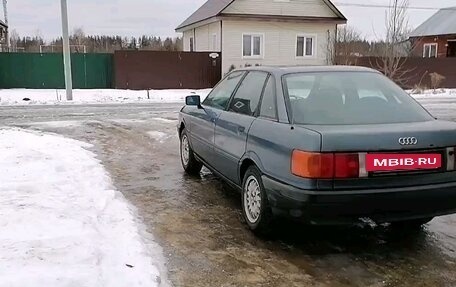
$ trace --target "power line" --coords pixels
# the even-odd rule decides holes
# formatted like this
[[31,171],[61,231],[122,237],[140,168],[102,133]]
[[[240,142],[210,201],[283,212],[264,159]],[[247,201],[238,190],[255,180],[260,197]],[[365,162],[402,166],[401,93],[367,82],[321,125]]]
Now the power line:
[[[374,4],[369,4],[355,3],[335,2],[336,5],[339,6],[357,7],[364,8],[379,8],[386,9],[393,8],[395,7],[390,5]],[[409,6],[399,6],[396,8],[404,8],[416,10],[431,10],[435,11],[440,10],[449,10],[456,11],[456,7],[438,8],[431,7]]]

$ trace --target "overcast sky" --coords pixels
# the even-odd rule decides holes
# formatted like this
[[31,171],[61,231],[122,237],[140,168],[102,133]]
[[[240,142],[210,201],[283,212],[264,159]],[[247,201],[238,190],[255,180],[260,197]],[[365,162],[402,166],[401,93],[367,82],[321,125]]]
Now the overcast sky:
[[[175,36],[174,28],[206,1],[204,0],[68,0],[70,24],[70,30],[81,26],[87,34],[99,34],[129,36],[151,35],[164,36]],[[61,35],[60,0],[8,0],[9,23],[11,30],[15,29],[21,35],[34,35],[39,34],[47,39]],[[349,25],[356,27],[366,38],[373,39],[382,37],[384,30],[385,9],[378,8],[355,7],[343,5],[343,3],[355,3],[388,5],[389,0],[335,0],[333,1],[349,20]],[[455,0],[410,0],[411,6],[442,8],[456,5]],[[435,10],[411,10],[409,12],[409,19],[411,27],[416,27],[437,11]]]

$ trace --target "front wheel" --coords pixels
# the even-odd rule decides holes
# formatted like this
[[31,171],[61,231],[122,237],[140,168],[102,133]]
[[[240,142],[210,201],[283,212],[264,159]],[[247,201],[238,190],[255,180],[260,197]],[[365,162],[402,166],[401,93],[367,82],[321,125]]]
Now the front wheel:
[[187,174],[194,175],[198,175],[200,172],[202,168],[202,164],[196,159],[192,149],[191,148],[186,130],[184,129],[181,134],[180,141],[180,152],[181,162],[184,169]]
[[252,166],[247,169],[242,186],[242,206],[243,216],[249,228],[256,233],[262,234],[266,234],[270,231],[273,217],[272,213],[264,187],[261,178],[261,172],[254,166]]

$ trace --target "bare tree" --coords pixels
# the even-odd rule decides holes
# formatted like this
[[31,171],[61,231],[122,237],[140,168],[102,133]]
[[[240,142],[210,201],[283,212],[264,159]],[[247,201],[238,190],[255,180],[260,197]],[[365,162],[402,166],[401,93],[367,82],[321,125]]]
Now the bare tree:
[[20,41],[20,37],[16,30],[14,28],[10,34],[10,51],[13,52],[17,52],[18,48],[18,42]]
[[438,88],[439,88],[444,81],[445,81],[446,77],[442,75],[435,72],[429,74],[431,81],[431,86],[434,91],[435,94],[437,89]]
[[345,25],[339,27],[337,31],[337,39],[335,47],[337,64],[348,65],[352,65],[356,64],[356,58],[361,56],[365,56],[366,52],[368,52],[368,46],[367,48],[362,44],[366,43],[362,37],[360,32],[353,27]]
[[328,54],[328,64],[347,65],[356,65],[358,57],[366,56],[369,52],[370,44],[363,37],[360,32],[353,27],[345,25],[341,25],[343,26],[338,26],[337,31],[335,35],[328,30],[328,48],[327,46]]
[[323,43],[322,46],[322,50],[326,50],[327,51],[326,56],[326,64],[329,65],[335,65],[337,64],[336,55],[336,49],[337,35],[337,31],[335,31],[327,30],[327,41],[326,46],[325,48]]
[[84,52],[84,47],[86,43],[86,36],[84,31],[82,27],[78,27],[73,30],[73,33],[70,38],[71,44],[75,46],[75,51],[76,53],[80,53]]
[[407,40],[407,35],[410,30],[409,28],[407,12],[409,5],[409,0],[390,0],[390,5],[385,17],[386,34],[382,55],[378,61],[377,59],[376,68],[382,72],[388,77],[397,83],[404,86],[410,77],[409,74],[412,70],[405,68],[406,58],[412,49]]

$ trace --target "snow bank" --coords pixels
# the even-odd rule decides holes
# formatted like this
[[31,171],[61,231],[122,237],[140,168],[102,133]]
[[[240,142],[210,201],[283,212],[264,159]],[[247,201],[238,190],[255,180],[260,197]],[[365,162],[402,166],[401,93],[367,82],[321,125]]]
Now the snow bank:
[[441,99],[446,98],[456,99],[456,89],[437,89],[436,91],[432,90],[428,90],[420,91],[419,92],[411,90],[407,91],[412,96],[415,98],[419,99],[430,98],[437,98]]
[[[0,105],[47,105],[70,104],[76,105],[79,104],[105,104],[128,103],[184,103],[186,96],[194,94],[200,95],[203,101],[212,89],[194,90],[152,90],[148,91],[144,90],[140,91],[107,89],[99,89],[73,90],[74,101],[66,101],[65,90],[35,89],[4,89],[0,91]],[[412,96],[418,99],[425,98],[456,98],[456,89],[440,89],[436,91],[427,90],[417,93],[413,91],[408,91]],[[24,99],[30,99],[25,102]]]
[[160,286],[160,280],[165,285],[166,279],[163,270],[164,265],[160,247],[153,242],[147,242],[147,248],[139,234],[140,230],[132,209],[120,193],[114,190],[108,174],[92,152],[85,150],[92,145],[62,137],[15,129],[0,130],[0,286],[97,286]]
[[[203,100],[212,89],[196,90],[152,90],[148,91],[144,90],[140,91],[126,90],[104,89],[73,90],[73,102],[66,101],[66,97],[65,90],[37,89],[4,89],[0,91],[0,105],[44,105],[67,104],[101,104],[124,103],[184,103],[186,96],[193,94],[199,94]],[[24,101],[24,99],[29,99],[29,101]]]

